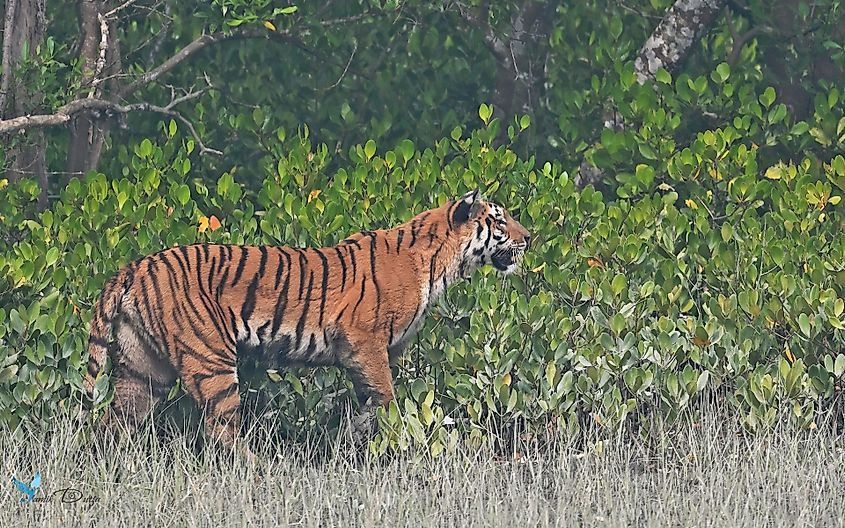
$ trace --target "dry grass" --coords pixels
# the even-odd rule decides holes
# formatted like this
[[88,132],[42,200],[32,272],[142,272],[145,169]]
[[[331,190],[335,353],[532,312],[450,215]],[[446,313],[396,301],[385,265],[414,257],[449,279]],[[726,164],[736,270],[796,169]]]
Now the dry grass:
[[[310,452],[300,443],[265,452],[266,471],[263,477],[252,466],[209,447],[198,454],[185,434],[162,442],[149,433],[117,441],[98,440],[100,454],[69,421],[57,423],[53,431],[0,433],[5,483],[0,494],[0,525],[5,526],[358,526],[708,526],[842,526],[845,521],[845,452],[842,439],[821,433],[775,432],[754,438],[726,431],[717,419],[708,425],[660,435],[648,447],[640,441],[581,442],[581,449],[566,444],[541,453],[526,449],[516,460],[481,451],[466,450],[432,460],[401,456],[376,461],[356,454],[342,441],[327,453]],[[20,494],[8,480],[13,473],[27,482],[35,471],[40,471],[44,480],[36,496],[51,500],[19,505]],[[82,500],[63,504],[57,490],[69,487],[79,490]]]

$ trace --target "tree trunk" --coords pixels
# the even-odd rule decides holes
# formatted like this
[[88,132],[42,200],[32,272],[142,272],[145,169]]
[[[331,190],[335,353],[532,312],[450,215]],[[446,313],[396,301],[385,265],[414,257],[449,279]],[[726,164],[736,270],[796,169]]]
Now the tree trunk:
[[546,53],[545,46],[551,27],[555,4],[526,1],[512,21],[513,32],[506,42],[507,48],[505,53],[497,58],[497,66],[496,83],[492,99],[495,108],[501,111],[504,122],[503,133],[512,121],[514,116],[522,114],[533,114],[538,98],[538,91],[542,86]]
[[678,0],[669,10],[642,47],[635,63],[635,71],[640,85],[653,78],[661,67],[671,72],[681,65],[691,48],[709,29],[726,4],[726,0]]
[[[2,71],[0,81],[0,117],[4,118],[24,115],[35,112],[42,103],[42,94],[32,92],[25,81],[16,77],[15,72],[26,50],[26,58],[34,56],[36,48],[43,42],[46,28],[45,0],[7,0],[4,22]],[[48,183],[45,153],[45,139],[42,131],[36,130],[18,134],[13,137],[7,137],[2,140],[6,145],[6,176],[11,182],[24,177],[34,177],[42,187],[38,202],[40,208],[46,208]]]
[[[641,85],[654,78],[660,67],[672,72],[677,70],[686,58],[694,44],[712,27],[719,14],[726,4],[726,0],[677,0],[664,16],[641,48],[634,66],[638,81]],[[603,180],[605,176],[603,171],[584,160],[574,179],[576,187],[580,189]],[[616,123],[616,119],[606,119],[605,123]]]
[[[77,7],[80,36],[79,57],[83,65],[83,77],[78,97],[89,97],[105,99],[103,95],[107,86],[111,88],[116,81],[115,75],[120,70],[120,54],[116,36],[117,28],[114,20],[106,21],[103,17],[106,7],[104,2],[97,0],[78,0]],[[110,121],[90,113],[77,115],[70,123],[70,139],[65,171],[73,175],[83,175],[96,169],[110,128]]]

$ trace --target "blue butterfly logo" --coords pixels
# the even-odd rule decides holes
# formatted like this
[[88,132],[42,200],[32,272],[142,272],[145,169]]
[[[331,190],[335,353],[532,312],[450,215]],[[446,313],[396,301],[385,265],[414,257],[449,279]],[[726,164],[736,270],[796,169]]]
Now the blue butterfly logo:
[[19,490],[27,496],[20,499],[20,503],[23,504],[32,502],[36,492],[41,483],[41,474],[39,472],[34,475],[32,480],[29,485],[17,479],[16,477],[12,476],[12,481]]

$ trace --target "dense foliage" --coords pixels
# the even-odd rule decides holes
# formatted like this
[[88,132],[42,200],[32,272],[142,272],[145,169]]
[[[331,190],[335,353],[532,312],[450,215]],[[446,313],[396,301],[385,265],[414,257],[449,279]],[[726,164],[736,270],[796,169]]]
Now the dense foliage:
[[[738,130],[768,129],[779,112],[765,91],[751,105],[760,110],[737,118],[736,125],[699,134],[688,148],[672,153],[663,165],[639,165],[630,178],[631,197],[609,201],[590,188],[577,193],[569,176],[551,162],[537,168],[505,147],[491,148],[499,121],[468,136],[459,129],[427,149],[406,140],[388,150],[371,141],[348,152],[349,161],[326,182],[322,175],[331,160],[324,145],[311,145],[306,127],[289,136],[278,131],[279,160],[256,194],[251,196],[226,172],[212,186],[191,175],[192,140],[179,141],[175,123],[169,123],[160,142],[142,141],[127,154],[127,177],[109,180],[102,174],[71,182],[53,208],[30,220],[23,215],[36,192],[31,184],[4,188],[5,244],[0,262],[2,301],[0,331],[4,356],[0,416],[9,425],[29,416],[48,418],[58,407],[78,400],[90,307],[105,278],[133,258],[171,245],[198,241],[283,244],[330,244],[363,227],[388,226],[474,186],[508,207],[538,235],[537,247],[527,256],[525,273],[503,280],[490,269],[450,291],[399,366],[398,402],[385,416],[374,449],[424,443],[437,453],[465,433],[473,438],[488,419],[577,431],[585,414],[600,427],[615,432],[632,419],[659,415],[672,420],[706,394],[721,397],[750,428],[768,427],[788,415],[808,427],[837,395],[845,367],[843,344],[845,273],[843,218],[837,206],[845,179],[845,158],[838,156],[829,164],[810,159],[759,167],[757,144],[740,136]],[[346,387],[346,379],[331,369],[312,373],[282,372],[273,384],[284,427],[293,433],[336,422],[338,387]],[[827,111],[843,112],[834,95],[821,103]],[[666,83],[659,89],[671,94],[679,83]],[[481,106],[482,119],[489,120],[489,107]],[[797,128],[781,124],[783,136]]]
[[[24,420],[43,420],[79,405],[90,309],[106,278],[131,260],[173,245],[201,241],[252,244],[324,245],[363,229],[391,226],[474,187],[508,208],[537,237],[521,274],[503,278],[488,269],[449,291],[398,365],[397,402],[381,415],[373,452],[420,446],[436,454],[462,441],[480,442],[488,423],[571,435],[587,427],[608,434],[649,431],[653,424],[700,412],[702,401],[715,402],[750,430],[766,429],[785,419],[807,428],[841,420],[841,395],[845,366],[845,220],[840,202],[845,186],[845,102],[839,89],[806,65],[814,45],[827,50],[826,61],[842,69],[838,2],[824,2],[798,17],[783,76],[773,79],[765,58],[786,45],[765,28],[735,50],[737,34],[766,16],[764,3],[753,1],[704,39],[682,72],[659,71],[654,82],[638,83],[630,56],[671,1],[652,1],[638,14],[621,3],[589,2],[556,9],[549,31],[544,95],[526,116],[489,105],[490,63],[478,28],[460,26],[457,11],[409,3],[333,13],[338,18],[365,14],[366,23],[329,30],[315,20],[324,13],[281,10],[269,2],[217,1],[197,11],[198,26],[186,21],[181,34],[188,41],[200,32],[256,26],[268,31],[296,30],[307,46],[284,56],[264,41],[207,50],[220,78],[185,113],[207,145],[225,149],[222,158],[207,155],[182,120],[130,114],[134,127],[116,128],[96,171],[51,181],[56,197],[45,211],[37,208],[38,185],[29,179],[0,182],[0,423],[12,427]],[[258,372],[252,380],[271,396],[276,425],[288,436],[337,427],[344,401],[351,400],[348,382],[340,370]],[[62,82],[65,47],[39,49],[52,54],[37,79]],[[297,67],[351,46],[334,72],[328,66],[303,77]],[[129,43],[165,23],[152,15],[120,29]],[[574,182],[581,164],[592,164],[604,173],[598,184],[579,189]],[[490,24],[504,24],[514,6],[505,2],[489,11]],[[173,82],[185,84],[198,70],[172,71]],[[172,20],[184,21],[191,4],[173,5]],[[56,140],[47,160],[58,160],[64,143]],[[141,54],[123,60],[145,70]],[[144,95],[154,98],[166,89],[152,85]]]

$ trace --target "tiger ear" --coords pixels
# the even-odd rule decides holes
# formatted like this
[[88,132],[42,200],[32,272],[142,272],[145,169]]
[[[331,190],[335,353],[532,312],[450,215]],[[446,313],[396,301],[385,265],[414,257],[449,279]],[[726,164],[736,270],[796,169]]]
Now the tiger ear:
[[479,189],[476,189],[467,193],[458,199],[453,214],[453,221],[460,224],[468,221],[474,218],[480,210],[480,193]]

